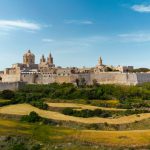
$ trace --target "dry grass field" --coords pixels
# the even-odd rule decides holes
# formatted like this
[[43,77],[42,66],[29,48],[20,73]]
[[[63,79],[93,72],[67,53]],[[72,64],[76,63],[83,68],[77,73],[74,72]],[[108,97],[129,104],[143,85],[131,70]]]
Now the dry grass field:
[[49,142],[65,142],[67,143],[70,139],[70,142],[77,141],[75,142],[79,141],[79,143],[86,143],[84,142],[90,143],[93,145],[98,145],[117,146],[128,146],[126,147],[132,146],[130,147],[138,146],[142,146],[149,145],[150,141],[150,130],[142,130],[122,131],[106,131],[86,130],[76,130],[68,128],[50,126],[48,125],[30,124],[22,122],[10,120],[0,119],[0,133],[1,135],[10,134],[10,135],[17,134],[21,134],[32,135],[32,137],[36,137],[37,140]]
[[28,114],[32,111],[38,112],[37,113],[41,116],[47,118],[56,120],[71,121],[82,123],[90,124],[93,123],[105,123],[107,122],[109,124],[117,124],[132,123],[136,121],[139,121],[145,119],[150,118],[150,113],[145,113],[138,115],[123,116],[123,117],[113,119],[111,118],[98,118],[100,117],[85,118],[70,116],[64,115],[58,112],[48,111],[39,109],[28,104],[16,104],[18,105],[13,105],[5,106],[0,108],[0,113],[3,114],[23,115],[27,115]]
[[82,104],[72,103],[47,103],[49,107],[50,106],[51,107],[64,108],[68,107],[78,109],[88,109],[92,110],[99,109],[107,110],[118,111],[124,111],[127,109],[122,109],[112,108],[100,107],[89,105]]
[[77,139],[87,142],[98,143],[102,143],[108,145],[126,146],[131,146],[144,145],[148,145],[150,142],[150,130],[141,130],[123,131],[102,131],[88,130],[84,130],[77,135]]

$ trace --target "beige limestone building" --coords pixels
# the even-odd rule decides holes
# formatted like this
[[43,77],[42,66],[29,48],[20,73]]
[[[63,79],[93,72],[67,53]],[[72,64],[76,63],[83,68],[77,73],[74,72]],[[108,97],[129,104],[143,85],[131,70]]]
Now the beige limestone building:
[[5,83],[21,82],[25,82],[29,84],[48,84],[56,82],[59,83],[71,83],[76,84],[77,80],[79,80],[84,79],[86,84],[91,85],[95,81],[100,84],[119,84],[130,85],[134,85],[146,82],[150,82],[150,73],[131,73],[134,67],[130,66],[116,66],[118,67],[104,65],[101,57],[99,58],[98,63],[95,67],[90,68],[82,67],[84,68],[70,67],[64,68],[55,66],[52,55],[50,54],[46,59],[44,55],[42,55],[39,65],[35,63],[35,56],[29,49],[23,56],[23,62],[21,63],[13,64],[11,68],[7,68],[3,71],[0,72],[0,82]]

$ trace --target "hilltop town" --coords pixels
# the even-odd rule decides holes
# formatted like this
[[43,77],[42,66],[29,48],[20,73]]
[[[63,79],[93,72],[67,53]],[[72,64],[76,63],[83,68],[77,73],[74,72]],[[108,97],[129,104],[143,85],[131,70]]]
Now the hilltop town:
[[23,56],[23,63],[19,63],[13,64],[11,68],[7,68],[3,71],[0,72],[0,79],[3,84],[5,83],[24,82],[30,84],[48,84],[56,82],[57,83],[65,83],[82,84],[91,85],[95,82],[101,84],[116,84],[131,85],[135,85],[146,82],[150,82],[150,73],[133,73],[133,66],[118,66],[116,67],[112,66],[104,65],[101,57],[99,58],[98,63],[95,67],[88,68],[84,67],[82,68],[72,67],[68,67],[64,68],[59,66],[55,66],[52,55],[50,53],[47,60],[43,54],[38,65],[35,62],[35,56],[29,49]]

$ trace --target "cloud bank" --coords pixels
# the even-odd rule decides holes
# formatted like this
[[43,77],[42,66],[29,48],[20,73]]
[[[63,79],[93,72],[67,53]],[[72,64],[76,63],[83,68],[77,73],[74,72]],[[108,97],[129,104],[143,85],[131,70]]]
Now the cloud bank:
[[142,4],[140,5],[134,5],[130,8],[133,10],[137,12],[144,13],[150,13],[150,5],[146,5]]

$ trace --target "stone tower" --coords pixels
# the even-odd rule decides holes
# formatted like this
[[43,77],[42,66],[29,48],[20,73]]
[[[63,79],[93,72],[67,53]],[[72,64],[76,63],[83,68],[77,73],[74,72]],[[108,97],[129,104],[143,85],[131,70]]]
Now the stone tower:
[[54,66],[53,62],[53,58],[50,52],[48,59],[47,57],[47,64],[50,66]]
[[46,61],[45,57],[44,56],[43,54],[40,60],[40,63],[45,63]]
[[29,49],[28,52],[23,55],[23,64],[30,65],[35,64],[35,57],[34,53],[33,55]]
[[103,64],[102,58],[100,57],[99,56],[98,65],[98,66],[102,66]]

